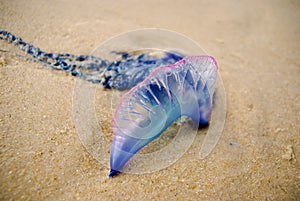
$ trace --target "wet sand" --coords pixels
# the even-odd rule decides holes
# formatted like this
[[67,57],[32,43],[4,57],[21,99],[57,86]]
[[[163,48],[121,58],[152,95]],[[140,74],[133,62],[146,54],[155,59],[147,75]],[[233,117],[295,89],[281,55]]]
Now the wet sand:
[[[0,28],[11,32],[42,49],[51,52],[67,52],[75,54],[89,54],[100,44],[107,39],[121,33],[137,29],[154,27],[167,29],[181,33],[194,40],[218,61],[226,92],[227,104],[226,122],[221,138],[212,153],[201,161],[193,146],[174,164],[165,169],[153,173],[140,175],[122,174],[112,179],[107,178],[108,168],[103,166],[89,154],[81,143],[76,133],[72,110],[72,100],[75,78],[62,72],[56,72],[40,65],[0,52],[0,143],[1,149],[0,162],[0,200],[297,200],[300,196],[300,168],[299,164],[300,116],[300,5],[298,1],[163,1],[78,1],[1,1],[0,2]],[[0,41],[0,49],[16,50]]]

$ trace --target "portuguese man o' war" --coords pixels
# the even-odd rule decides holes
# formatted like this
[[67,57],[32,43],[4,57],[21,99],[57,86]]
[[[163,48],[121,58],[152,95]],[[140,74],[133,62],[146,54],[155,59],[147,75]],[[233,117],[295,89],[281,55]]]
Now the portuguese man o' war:
[[16,46],[30,56],[32,61],[41,63],[48,67],[57,70],[61,70],[69,72],[74,76],[76,76],[93,83],[99,83],[105,88],[112,88],[120,90],[129,89],[145,79],[154,68],[175,63],[185,56],[176,52],[164,52],[158,56],[150,53],[139,52],[135,53],[121,52],[111,52],[122,57],[118,60],[110,61],[96,57],[92,55],[77,55],[66,53],[47,53],[32,45],[24,41],[20,38],[4,30],[0,30],[0,39],[12,44]]
[[156,69],[143,81],[124,95],[116,111],[112,124],[114,135],[110,156],[110,162],[111,170],[109,176],[112,177],[120,172],[128,160],[136,154],[139,150],[162,134],[167,127],[178,118],[182,116],[187,116],[201,124],[207,125],[211,113],[217,76],[217,64],[213,57],[209,56],[190,56],[183,59],[172,65],[160,67]]
[[[24,56],[16,53],[17,56],[24,57],[34,62],[37,62],[56,70],[62,70],[68,72],[72,75],[93,83],[97,83],[106,88],[121,90],[132,89],[124,95],[116,111],[112,122],[112,126],[114,133],[110,156],[110,164],[111,170],[109,176],[111,177],[119,173],[128,161],[142,148],[161,135],[165,129],[181,116],[187,116],[201,125],[208,125],[212,107],[217,75],[217,64],[213,57],[207,56],[192,56],[186,57],[181,53],[170,51],[163,51],[159,54],[155,53],[138,51],[134,52],[128,52],[116,51],[110,52],[119,58],[112,61],[91,55],[77,55],[66,53],[47,53],[15,36],[9,32],[0,29],[0,39],[9,43],[15,46],[28,55]],[[12,52],[0,49],[3,52],[10,53]]]

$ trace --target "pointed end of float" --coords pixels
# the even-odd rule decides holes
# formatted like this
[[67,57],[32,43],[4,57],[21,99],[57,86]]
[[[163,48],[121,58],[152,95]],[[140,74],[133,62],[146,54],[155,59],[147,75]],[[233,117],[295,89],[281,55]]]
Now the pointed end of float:
[[116,170],[112,169],[111,168],[109,175],[108,174],[109,178],[111,178],[119,174],[120,172]]

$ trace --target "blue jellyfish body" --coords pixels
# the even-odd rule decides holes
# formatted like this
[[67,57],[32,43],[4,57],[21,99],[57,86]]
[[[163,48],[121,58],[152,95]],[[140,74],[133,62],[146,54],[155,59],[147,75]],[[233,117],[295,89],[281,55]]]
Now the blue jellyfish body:
[[182,116],[187,116],[201,124],[207,124],[211,113],[217,75],[217,65],[213,57],[207,56],[193,56],[187,57],[172,65],[157,68],[142,82],[125,94],[122,99],[114,116],[112,124],[114,135],[111,151],[110,160],[111,171],[109,175],[111,177],[120,172],[129,159],[135,155],[139,150],[161,135],[165,129],[177,119]]

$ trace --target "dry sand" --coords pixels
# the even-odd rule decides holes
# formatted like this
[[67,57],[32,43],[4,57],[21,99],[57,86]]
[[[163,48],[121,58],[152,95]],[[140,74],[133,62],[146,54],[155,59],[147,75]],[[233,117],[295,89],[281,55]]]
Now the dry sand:
[[[97,1],[73,1],[1,0],[0,5],[0,28],[11,32],[46,51],[53,52],[68,52],[76,54],[88,54],[103,41],[117,34],[136,29],[153,27],[169,29],[184,34],[199,43],[206,51],[217,59],[227,95],[227,111],[226,124],[220,141],[211,154],[203,160],[198,159],[192,148],[177,162],[168,168],[149,174],[140,175],[122,174],[112,179],[107,178],[108,169],[97,162],[83,147],[76,134],[72,111],[72,97],[75,78],[60,72],[55,72],[45,68],[39,64],[28,62],[6,54],[0,53],[1,64],[0,69],[0,140],[1,151],[0,160],[0,200],[295,200],[300,199],[300,146],[300,58],[300,4],[298,0],[210,1]],[[10,48],[1,42],[1,49]]]

